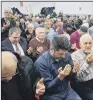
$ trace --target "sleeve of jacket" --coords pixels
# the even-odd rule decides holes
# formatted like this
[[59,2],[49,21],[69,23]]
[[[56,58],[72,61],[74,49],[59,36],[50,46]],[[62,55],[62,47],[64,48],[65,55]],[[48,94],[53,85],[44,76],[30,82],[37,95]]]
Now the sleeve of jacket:
[[43,79],[44,77],[44,83],[46,87],[46,89],[50,89],[60,84],[61,82],[61,81],[56,75],[56,78],[54,78],[49,69],[45,64],[46,64],[46,61],[42,60],[43,63],[39,62],[37,62],[35,63],[36,69],[36,70],[40,75]]

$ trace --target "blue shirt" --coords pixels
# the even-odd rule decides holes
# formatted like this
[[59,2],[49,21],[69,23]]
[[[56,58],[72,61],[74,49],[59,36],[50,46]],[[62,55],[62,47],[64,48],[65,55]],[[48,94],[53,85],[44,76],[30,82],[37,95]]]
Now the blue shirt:
[[58,36],[58,33],[53,30],[55,29],[51,28],[50,27],[49,33],[47,35],[47,39],[49,39],[51,41],[54,37]]
[[59,62],[55,61],[55,59],[51,56],[50,51],[48,51],[46,52],[39,57],[36,61],[35,63],[36,71],[39,75],[40,73],[40,76],[44,78],[44,82],[46,89],[45,94],[53,94],[58,93],[63,91],[63,93],[66,92],[66,91],[68,87],[68,79],[64,78],[65,79],[61,80],[57,77],[58,75],[58,68],[61,67],[62,67],[63,70],[66,65],[67,64],[71,64],[69,65],[73,66],[73,64],[70,54],[68,52],[66,53],[64,58],[62,58]]

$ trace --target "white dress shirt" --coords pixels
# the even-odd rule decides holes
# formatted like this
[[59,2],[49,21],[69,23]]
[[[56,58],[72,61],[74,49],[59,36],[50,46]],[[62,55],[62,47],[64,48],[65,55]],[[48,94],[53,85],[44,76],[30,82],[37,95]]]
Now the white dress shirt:
[[[18,42],[17,45],[19,49],[21,54],[19,55],[24,56],[25,55],[23,50],[20,44]],[[13,47],[15,52],[17,52],[16,49],[16,47],[13,43],[12,45]]]

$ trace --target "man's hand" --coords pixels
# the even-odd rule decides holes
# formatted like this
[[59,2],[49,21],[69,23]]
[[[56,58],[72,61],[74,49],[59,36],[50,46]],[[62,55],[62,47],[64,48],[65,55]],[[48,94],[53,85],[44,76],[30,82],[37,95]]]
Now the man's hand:
[[28,51],[27,49],[28,54],[31,54],[33,52],[33,48],[31,47],[29,47]]
[[37,52],[41,53],[42,51],[43,53],[43,47],[37,47]]
[[75,73],[80,71],[80,65],[78,63],[74,63],[73,73],[74,72]]
[[43,95],[45,91],[45,87],[43,82],[44,80],[42,77],[37,84],[36,89],[36,93],[38,96]]
[[7,24],[3,25],[2,30],[3,31],[4,31],[10,27],[8,26],[10,25]]
[[64,77],[65,77],[69,75],[71,71],[71,65],[67,64],[64,69],[63,71],[62,68],[62,67],[58,69],[58,74],[59,72],[58,77],[61,81]]
[[86,58],[87,62],[88,63],[92,63],[93,61],[93,54],[89,54],[89,56],[88,54]]

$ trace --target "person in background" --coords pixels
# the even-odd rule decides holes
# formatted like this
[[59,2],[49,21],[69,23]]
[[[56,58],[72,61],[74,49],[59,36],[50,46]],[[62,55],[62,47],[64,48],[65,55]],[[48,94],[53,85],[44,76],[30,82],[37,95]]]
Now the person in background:
[[50,41],[46,38],[45,37],[45,32],[44,28],[40,27],[38,27],[38,29],[37,27],[35,31],[36,37],[31,40],[30,39],[29,45],[29,49],[30,49],[32,50],[28,53],[31,53],[33,58],[31,59],[35,60],[46,51],[49,49],[50,45]]
[[77,30],[70,35],[70,37],[71,49],[74,50],[80,49],[80,43],[79,45],[80,39],[80,37],[88,32],[88,28],[84,26],[81,26],[79,30]]
[[61,18],[57,18],[56,25],[54,29],[58,34],[59,35],[63,34],[63,19]]
[[44,27],[46,35],[46,38],[50,40],[51,41],[53,37],[57,36],[58,35],[57,31],[56,33],[52,27],[51,29],[51,21],[52,20],[48,19],[44,21],[46,22],[45,23]]
[[22,32],[20,33],[23,34],[24,34],[26,27],[24,17],[20,17],[20,25],[19,26]]
[[10,26],[10,22],[12,17],[12,13],[13,13],[11,9],[10,8],[6,8],[4,11],[4,15],[5,17],[1,19],[1,28],[2,26],[1,31],[1,41],[5,40],[8,36],[8,34]]
[[88,32],[92,37],[93,39],[93,19],[91,19],[89,24],[90,28],[89,27]]
[[25,32],[26,34],[28,43],[31,42],[29,41],[35,37],[35,32],[34,25],[31,23],[27,25],[27,31]]

